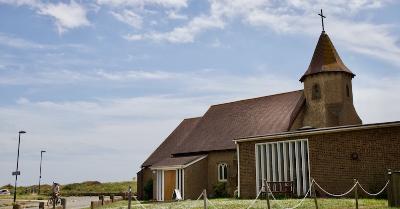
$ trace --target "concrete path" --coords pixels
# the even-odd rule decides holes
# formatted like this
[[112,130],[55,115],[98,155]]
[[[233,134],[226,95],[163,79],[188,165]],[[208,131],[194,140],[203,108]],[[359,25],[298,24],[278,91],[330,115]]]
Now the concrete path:
[[[93,197],[88,196],[85,196],[81,197],[65,197],[66,199],[67,205],[67,209],[76,209],[89,208],[90,206],[90,202],[95,200],[99,200],[100,199],[96,196],[91,196]],[[39,204],[40,201],[47,203],[47,200],[17,200],[17,202],[24,204],[26,208],[38,208]],[[12,209],[12,199],[0,199],[0,209]]]

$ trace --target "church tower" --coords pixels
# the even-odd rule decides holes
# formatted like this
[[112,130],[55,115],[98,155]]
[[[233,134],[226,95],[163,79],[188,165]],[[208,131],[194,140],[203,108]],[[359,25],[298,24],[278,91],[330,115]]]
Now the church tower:
[[327,34],[323,30],[317,44],[309,67],[300,80],[304,85],[305,105],[303,121],[303,126],[310,126],[316,128],[337,126],[361,124],[362,122],[355,109],[353,104],[352,81],[355,75],[345,66]]

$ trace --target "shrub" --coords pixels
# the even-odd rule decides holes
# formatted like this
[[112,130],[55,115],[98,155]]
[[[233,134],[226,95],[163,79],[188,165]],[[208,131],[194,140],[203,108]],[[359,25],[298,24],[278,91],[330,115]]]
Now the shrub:
[[148,200],[153,199],[153,180],[151,179],[147,181],[144,187],[144,200]]
[[227,197],[228,197],[228,195],[226,187],[226,182],[221,182],[217,183],[217,184],[213,186],[214,197],[218,198]]

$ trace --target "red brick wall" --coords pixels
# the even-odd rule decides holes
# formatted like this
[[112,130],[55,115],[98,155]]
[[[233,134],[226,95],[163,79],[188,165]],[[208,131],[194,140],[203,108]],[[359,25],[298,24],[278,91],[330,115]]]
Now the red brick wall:
[[137,191],[138,199],[144,199],[144,188],[147,182],[148,181],[152,179],[152,171],[148,168],[142,168],[137,174]]
[[[323,187],[327,190],[334,193],[341,193],[348,190],[353,183],[354,178],[358,179],[365,189],[371,192],[377,192],[386,182],[387,169],[400,170],[400,127],[391,127],[387,128],[382,128],[334,133],[313,135],[297,137],[292,137],[252,142],[245,142],[239,143],[240,151],[240,177],[241,197],[246,198],[254,198],[256,195],[256,184],[255,180],[256,176],[255,163],[255,143],[300,139],[308,138],[310,153],[310,175]],[[351,160],[351,153],[358,153],[359,160]]]
[[201,160],[184,169],[184,198],[187,199],[197,199],[202,192],[207,186],[207,182],[208,178],[207,175],[207,171],[208,157],[206,158]]
[[229,196],[233,196],[237,186],[237,161],[236,154],[235,156],[236,151],[230,150],[231,151],[226,151],[210,152],[208,155],[208,181],[207,194],[209,194],[209,196],[214,196],[214,186],[218,184],[218,164],[222,163],[226,163],[228,167],[228,178],[226,184],[226,186],[227,192]]

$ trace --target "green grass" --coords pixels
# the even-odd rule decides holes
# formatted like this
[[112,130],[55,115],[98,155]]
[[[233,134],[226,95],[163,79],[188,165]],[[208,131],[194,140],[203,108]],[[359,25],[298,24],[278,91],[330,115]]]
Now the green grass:
[[[18,194],[17,192],[17,200],[23,199],[24,200],[45,200],[49,197],[45,195],[29,194]],[[13,199],[13,195],[0,195],[0,199]]]
[[[137,191],[136,190],[136,181],[111,182],[102,183],[97,181],[86,181],[86,182],[61,185],[61,196],[84,195],[90,193],[115,193],[124,192],[128,190],[129,186],[131,186],[133,192]],[[51,189],[51,185],[46,185],[41,185],[41,196],[36,195],[32,194],[32,191],[37,191],[38,185],[27,186],[25,187],[21,186],[17,187],[17,199],[38,199],[42,198],[47,199],[47,197],[50,193]],[[6,185],[1,187],[0,186],[0,190],[4,188],[10,190],[10,192],[14,192],[14,187],[11,185]],[[8,196],[9,195],[1,195],[0,199],[7,199],[12,198],[12,195]]]
[[[173,208],[182,209],[203,209],[203,201],[201,200],[196,201],[186,200],[187,201],[164,203],[153,203],[147,202],[142,205],[147,209],[175,209]],[[355,199],[318,199],[319,209],[355,209]],[[238,209],[246,209],[252,202],[252,200],[221,199],[210,199],[213,205],[209,204],[210,209],[216,208],[223,209],[221,208]],[[387,200],[381,199],[359,199],[359,209],[389,209],[388,205]],[[295,199],[289,199],[283,200],[271,201],[271,209],[281,209],[278,203],[286,207],[292,207],[296,205],[299,200]],[[112,204],[101,207],[98,209],[127,209],[127,201],[121,201]],[[306,199],[299,209],[310,209],[315,208],[314,201],[313,199]],[[263,209],[267,208],[267,204],[266,200],[257,200],[252,209]],[[136,201],[132,200],[132,209],[142,208]]]

